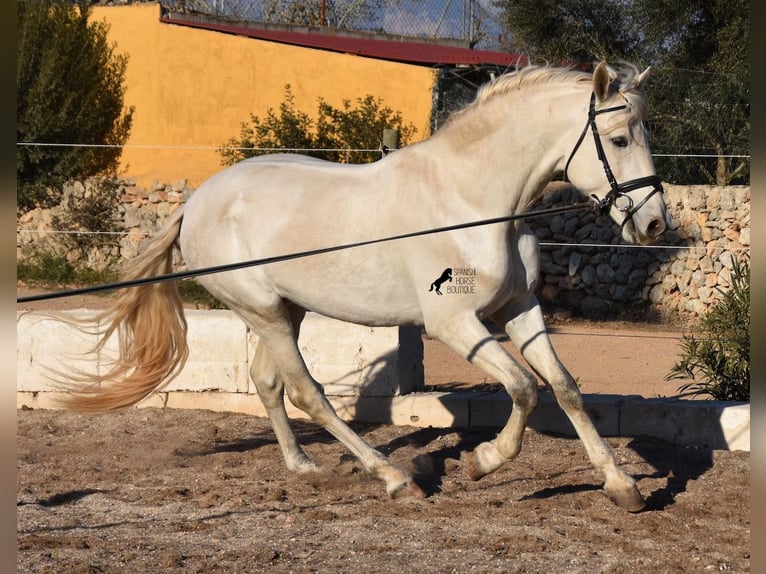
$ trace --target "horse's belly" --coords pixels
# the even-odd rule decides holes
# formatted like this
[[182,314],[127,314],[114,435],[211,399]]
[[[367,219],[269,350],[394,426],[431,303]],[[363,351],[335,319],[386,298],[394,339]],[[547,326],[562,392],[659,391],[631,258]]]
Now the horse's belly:
[[366,254],[362,247],[358,254],[346,254],[342,257],[324,256],[315,256],[296,261],[270,265],[264,270],[269,282],[282,298],[289,300],[309,310],[342,320],[374,326],[388,326],[404,324],[420,324],[423,320],[421,308],[410,277],[403,264],[394,257],[381,264],[369,264],[379,259]]

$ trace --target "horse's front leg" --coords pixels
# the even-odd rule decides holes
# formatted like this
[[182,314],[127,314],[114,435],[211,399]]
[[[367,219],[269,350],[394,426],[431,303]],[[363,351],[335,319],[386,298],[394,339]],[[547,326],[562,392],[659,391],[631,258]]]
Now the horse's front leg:
[[535,296],[531,294],[524,302],[508,305],[492,317],[503,328],[531,366],[550,386],[559,405],[572,423],[585,448],[591,462],[595,468],[603,473],[605,480],[604,490],[615,503],[626,510],[633,512],[641,510],[646,503],[636,486],[634,479],[618,467],[613,452],[600,436],[584,407],[581,394],[574,379],[561,362],[550,341],[539,304]]
[[491,441],[480,444],[469,457],[468,472],[472,479],[476,480],[498,468],[518,455],[522,446],[522,440],[527,420],[537,402],[537,389],[535,377],[521,366],[497,341],[478,319],[474,312],[467,312],[459,316],[452,316],[449,320],[428,327],[429,334],[442,341],[470,362],[491,376],[502,382],[513,400],[513,408],[508,422],[496,438]]

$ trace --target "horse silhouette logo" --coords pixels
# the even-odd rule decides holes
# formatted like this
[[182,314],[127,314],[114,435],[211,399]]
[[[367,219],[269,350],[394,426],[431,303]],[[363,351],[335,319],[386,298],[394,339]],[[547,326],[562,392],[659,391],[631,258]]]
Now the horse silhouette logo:
[[437,295],[442,295],[442,292],[440,290],[441,285],[446,281],[452,282],[452,268],[447,268],[442,272],[441,276],[432,283],[429,289],[429,292],[435,290]]

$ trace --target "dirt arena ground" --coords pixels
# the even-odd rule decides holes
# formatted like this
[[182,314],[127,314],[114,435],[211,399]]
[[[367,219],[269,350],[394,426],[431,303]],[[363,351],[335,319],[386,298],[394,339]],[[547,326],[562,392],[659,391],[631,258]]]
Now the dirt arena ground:
[[[519,458],[479,481],[470,481],[465,470],[465,455],[479,443],[494,436],[498,429],[428,429],[352,423],[356,431],[399,466],[412,472],[428,496],[423,499],[389,499],[381,483],[367,477],[357,461],[333,437],[309,422],[295,422],[297,433],[309,454],[333,472],[328,476],[295,476],[286,471],[267,420],[254,417],[199,411],[136,409],[116,414],[89,416],[61,412],[21,409],[17,411],[17,572],[233,573],[238,572],[485,572],[750,572],[750,453],[717,451],[679,446],[651,438],[608,438],[622,466],[635,477],[648,503],[644,512],[630,515],[617,509],[601,491],[601,478],[590,466],[579,440],[528,431]],[[550,326],[556,348],[584,391],[674,397],[680,383],[661,380],[678,355],[679,330],[647,326],[561,322]],[[437,388],[490,387],[494,384],[431,341],[425,339],[426,383]]]
[[472,482],[465,472],[465,453],[494,434],[495,430],[452,430],[353,424],[357,431],[399,466],[412,471],[428,496],[423,499],[389,499],[380,483],[367,477],[355,459],[324,431],[302,421],[296,424],[299,437],[310,455],[333,471],[331,476],[295,476],[286,471],[266,419],[199,411],[136,409],[117,414],[86,416],[53,411],[18,411],[17,476],[17,571],[61,573],[131,572],[136,573],[381,572],[487,573],[526,572],[750,572],[750,462],[748,453],[700,450],[646,438],[608,438],[622,466],[634,476],[648,502],[646,511],[633,515],[618,510],[601,491],[601,479],[591,468],[578,440],[527,432],[520,457],[480,481]]

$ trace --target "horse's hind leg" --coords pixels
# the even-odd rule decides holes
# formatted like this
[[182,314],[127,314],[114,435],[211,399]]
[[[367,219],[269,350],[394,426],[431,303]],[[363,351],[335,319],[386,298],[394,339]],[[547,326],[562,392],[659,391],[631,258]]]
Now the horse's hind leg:
[[258,344],[250,370],[250,375],[256,387],[259,397],[265,408],[284,458],[286,466],[289,470],[301,473],[310,472],[322,472],[324,468],[312,461],[301,448],[290,426],[290,422],[285,409],[283,384],[277,372],[274,362],[265,345]]
[[603,473],[605,478],[604,490],[618,506],[633,512],[641,510],[644,506],[644,499],[636,487],[634,479],[618,467],[613,452],[600,436],[584,407],[581,394],[574,379],[558,358],[549,339],[539,304],[532,294],[524,304],[504,309],[493,317],[506,331],[531,366],[550,386],[559,405],[570,420],[579,436],[594,467]]
[[[404,495],[424,496],[422,490],[415,484],[410,476],[390,464],[384,455],[374,449],[361,438],[340,418],[324,395],[322,388],[311,376],[298,349],[297,336],[285,305],[279,305],[275,308],[257,313],[240,313],[259,335],[259,345],[266,345],[276,376],[272,380],[281,380],[291,402],[343,443],[360,461],[370,475],[383,481],[389,494],[393,497]],[[279,426],[283,435],[280,440],[283,450],[287,447],[293,455],[300,450],[288,424]],[[279,419],[284,415],[286,424],[286,413],[277,406],[270,412]],[[275,401],[274,390],[267,389],[266,393],[271,401]]]

